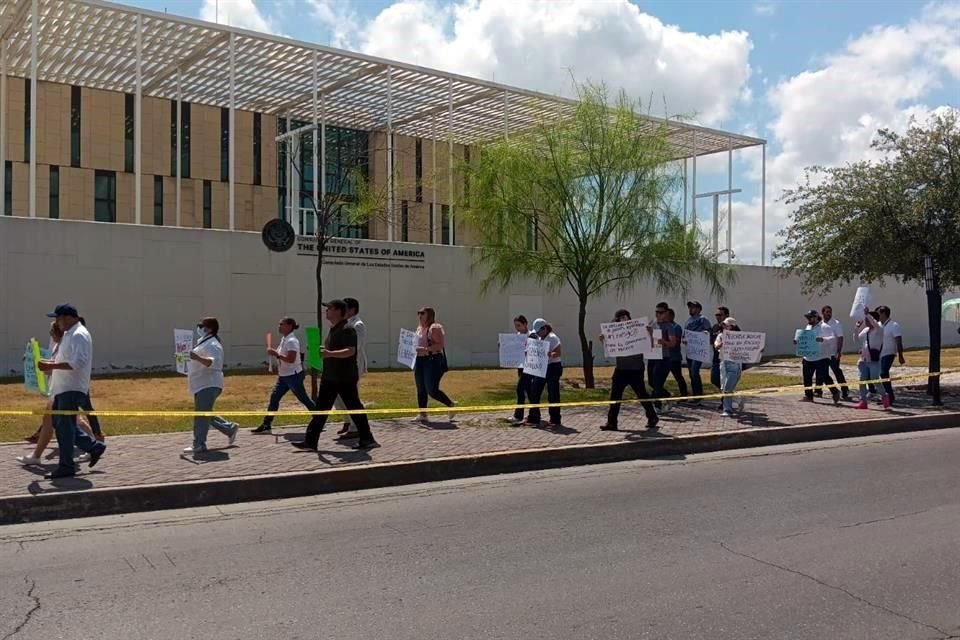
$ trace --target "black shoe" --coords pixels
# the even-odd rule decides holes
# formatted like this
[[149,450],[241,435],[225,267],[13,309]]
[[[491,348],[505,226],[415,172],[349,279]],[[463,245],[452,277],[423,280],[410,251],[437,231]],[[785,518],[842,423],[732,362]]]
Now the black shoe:
[[832,396],[833,404],[834,406],[838,406],[840,401],[840,399],[839,395],[834,395]]
[[814,394],[817,398],[822,398],[823,396],[823,392],[821,391],[815,391]]
[[45,474],[44,478],[49,480],[74,477],[76,473],[72,471],[65,471],[59,468],[49,473]]
[[270,425],[262,424],[250,432],[253,434],[269,434],[272,432],[272,428]]
[[291,444],[297,449],[316,452],[317,450],[317,445],[312,445],[306,442],[295,442]]
[[601,428],[602,431],[618,431],[618,426],[616,425],[612,425],[608,423],[602,427]]
[[660,418],[654,417],[648,421],[646,428],[650,431],[658,431],[659,429],[658,423]]
[[380,447],[381,445],[375,441],[362,441],[351,447],[356,450],[365,451],[371,450]]
[[355,439],[359,438],[359,432],[344,432],[337,436],[335,440],[340,440],[342,441]]
[[89,467],[92,468],[97,464],[105,452],[106,450],[106,446],[104,446],[98,451],[94,451],[90,453]]

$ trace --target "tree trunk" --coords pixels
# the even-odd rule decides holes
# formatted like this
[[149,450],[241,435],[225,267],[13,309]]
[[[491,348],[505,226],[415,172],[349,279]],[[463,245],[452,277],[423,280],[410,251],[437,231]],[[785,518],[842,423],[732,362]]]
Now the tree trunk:
[[928,380],[927,393],[932,396],[932,401],[935,406],[942,405],[940,390],[940,376],[936,375],[941,371],[941,312],[942,296],[936,276],[934,276],[934,285],[932,289],[927,291],[928,321],[930,347],[929,352],[928,372],[930,376]]
[[[316,289],[316,302],[317,326],[322,327],[325,320],[325,309],[323,305],[323,284],[322,271],[324,252],[324,248],[318,235],[317,242],[317,247],[318,253],[315,271]],[[312,399],[316,399],[318,394],[318,384],[317,371],[310,366],[311,394]]]
[[579,302],[578,328],[582,354],[584,379],[586,389],[593,389],[595,384],[593,364],[592,343],[587,337],[585,327],[587,304],[588,299],[586,295],[582,295],[578,294]]

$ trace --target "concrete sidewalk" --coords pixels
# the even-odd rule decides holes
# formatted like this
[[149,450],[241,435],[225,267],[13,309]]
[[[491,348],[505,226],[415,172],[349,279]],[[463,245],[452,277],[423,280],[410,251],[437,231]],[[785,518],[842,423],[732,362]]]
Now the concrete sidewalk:
[[33,445],[11,444],[0,446],[0,523],[5,523],[245,501],[553,467],[870,434],[960,425],[960,402],[955,389],[944,389],[945,407],[933,408],[923,392],[903,390],[898,393],[898,408],[884,412],[877,406],[858,411],[848,402],[834,408],[829,400],[803,404],[796,393],[752,396],[741,418],[722,418],[713,399],[698,407],[675,405],[661,417],[660,433],[646,432],[642,408],[636,404],[623,405],[619,432],[599,431],[605,422],[606,406],[564,410],[564,427],[555,430],[508,426],[505,414],[462,414],[451,424],[444,414],[434,414],[430,428],[416,425],[407,420],[374,421],[374,434],[383,446],[368,453],[355,451],[333,439],[339,424],[330,424],[321,439],[319,455],[294,449],[288,440],[299,440],[303,429],[278,430],[280,438],[242,433],[234,446],[226,448],[226,439],[212,430],[209,441],[213,451],[205,463],[182,457],[180,451],[191,443],[191,433],[108,437],[108,452],[93,471],[83,467],[77,478],[45,481],[42,474],[56,466],[56,448],[47,449],[45,467],[21,467],[13,458],[29,452]]

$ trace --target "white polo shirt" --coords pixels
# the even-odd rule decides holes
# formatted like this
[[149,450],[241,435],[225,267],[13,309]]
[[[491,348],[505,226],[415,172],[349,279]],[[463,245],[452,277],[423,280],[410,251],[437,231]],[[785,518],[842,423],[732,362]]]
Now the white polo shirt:
[[[548,343],[548,352],[552,352],[561,346],[561,341],[558,335],[552,332],[543,339]],[[562,359],[560,356],[551,356],[548,361],[548,363],[560,363]]]
[[902,331],[900,326],[895,320],[889,319],[884,325],[884,337],[881,357],[897,355],[897,347],[896,338],[902,337]]
[[[842,324],[836,318],[832,318],[829,322],[825,323],[833,330],[834,337],[838,339],[844,337],[844,329]],[[830,355],[836,355],[839,351],[839,340],[834,341],[834,347],[835,351]]]
[[213,361],[210,366],[205,366],[201,363],[192,359],[188,361],[188,386],[191,393],[195,394],[206,388],[216,388],[223,389],[224,385],[223,365],[224,359],[224,353],[222,345],[216,337],[210,336],[202,339],[197,346],[193,349],[193,353],[206,358],[212,358]]
[[92,366],[92,337],[85,327],[78,322],[72,328],[65,333],[54,357],[55,363],[67,363],[71,366],[70,370],[58,369],[51,382],[52,396],[71,391],[76,391],[89,394]]
[[817,336],[823,339],[819,344],[819,358],[813,358],[803,357],[805,361],[813,362],[829,358],[836,354],[836,344],[833,329],[828,325],[821,322],[815,326],[808,324],[804,329],[815,331]]
[[294,351],[296,355],[293,363],[291,363],[279,358],[278,375],[284,377],[300,373],[303,369],[300,359],[300,344],[298,339],[292,330],[290,333],[282,337],[277,350],[281,356],[285,356],[289,351]]
[[357,342],[356,355],[358,371],[361,376],[368,372],[368,363],[366,351],[366,328],[364,323],[357,315],[347,320],[347,325],[355,329],[357,336]]

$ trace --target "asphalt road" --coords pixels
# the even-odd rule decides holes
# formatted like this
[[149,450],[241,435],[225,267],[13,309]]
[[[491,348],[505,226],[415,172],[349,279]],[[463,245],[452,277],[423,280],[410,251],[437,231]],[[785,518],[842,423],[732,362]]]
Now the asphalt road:
[[0,640],[53,639],[391,639],[639,639],[928,639],[960,636],[960,430],[690,457],[685,460],[627,463],[286,501],[0,528]]

